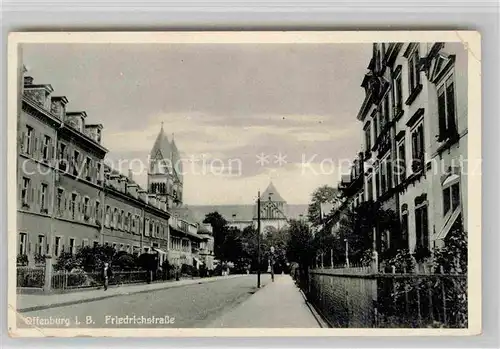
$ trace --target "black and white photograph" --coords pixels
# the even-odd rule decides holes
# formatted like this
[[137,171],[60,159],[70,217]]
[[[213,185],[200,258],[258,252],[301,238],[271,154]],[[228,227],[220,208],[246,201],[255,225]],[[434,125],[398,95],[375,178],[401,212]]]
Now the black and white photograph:
[[20,33],[10,37],[9,86],[9,216],[9,331],[19,336],[89,336],[264,335],[331,335],[377,333],[432,335],[481,333],[481,299],[481,143],[480,38],[477,32],[284,32],[72,33]]

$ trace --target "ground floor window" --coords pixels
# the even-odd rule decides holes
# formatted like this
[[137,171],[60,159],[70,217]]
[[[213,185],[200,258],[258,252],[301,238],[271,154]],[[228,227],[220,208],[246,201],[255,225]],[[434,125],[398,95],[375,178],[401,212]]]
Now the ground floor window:
[[415,209],[415,215],[416,237],[416,248],[428,248],[429,246],[428,218],[428,208],[426,204],[420,206]]
[[19,236],[19,253],[20,255],[24,255],[27,254],[27,234],[25,233],[20,233]]

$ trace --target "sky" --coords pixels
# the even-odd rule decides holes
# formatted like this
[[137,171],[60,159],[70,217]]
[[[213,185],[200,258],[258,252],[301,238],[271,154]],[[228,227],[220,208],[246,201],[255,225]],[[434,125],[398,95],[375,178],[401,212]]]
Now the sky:
[[174,138],[184,163],[184,200],[187,205],[230,204],[246,204],[254,202],[258,190],[264,191],[271,180],[288,203],[305,204],[310,202],[311,193],[320,185],[336,186],[341,174],[362,148],[362,127],[356,116],[364,98],[364,92],[360,85],[370,60],[371,44],[103,44],[30,44],[23,47],[23,61],[35,83],[51,83],[55,95],[64,95],[69,99],[68,111],[87,111],[86,123],[101,123],[104,127],[102,144],[108,149],[107,160],[125,174],[130,166],[137,182],[146,187],[148,156],[162,125],[170,139]]

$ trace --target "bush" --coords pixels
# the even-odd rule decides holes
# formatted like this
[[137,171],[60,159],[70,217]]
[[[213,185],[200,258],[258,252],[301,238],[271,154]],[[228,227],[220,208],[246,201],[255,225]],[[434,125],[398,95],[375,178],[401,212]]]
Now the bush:
[[135,256],[124,251],[121,251],[116,255],[113,262],[113,266],[121,270],[132,270],[137,268],[138,266],[138,261],[136,257]]
[[37,254],[34,255],[34,260],[36,265],[45,265],[46,261],[45,255],[42,255],[37,253]]
[[412,273],[415,268],[415,260],[412,255],[407,249],[397,251],[395,256],[388,261],[388,266],[394,266],[397,273]]
[[181,275],[185,275],[192,276],[193,274],[193,270],[195,268],[191,265],[186,264],[182,264],[181,267],[181,271],[180,269]]
[[17,255],[16,264],[19,266],[24,266],[28,265],[28,256],[25,254],[19,254]]

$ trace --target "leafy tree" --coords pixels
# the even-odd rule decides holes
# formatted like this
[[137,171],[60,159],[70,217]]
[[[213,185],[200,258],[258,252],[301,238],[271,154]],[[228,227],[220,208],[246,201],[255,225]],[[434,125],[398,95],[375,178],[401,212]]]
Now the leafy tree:
[[301,287],[306,290],[308,289],[308,285],[309,279],[308,274],[314,255],[313,237],[310,228],[305,222],[297,220],[291,220],[288,229],[288,237],[286,251],[288,261],[295,262],[298,264],[299,275],[298,276]]
[[64,270],[71,271],[72,269],[79,268],[89,272],[98,270],[103,267],[105,262],[112,262],[116,251],[110,246],[96,245],[98,246],[86,246],[79,249],[76,254],[74,254],[67,252],[62,253],[58,258],[54,266],[55,270]]
[[321,204],[326,203],[334,203],[338,201],[337,195],[339,191],[335,188],[325,185],[323,186],[318,188],[312,193],[312,199],[309,205],[308,210],[308,219],[311,224],[315,227],[321,226],[322,222],[321,215]]
[[226,233],[228,229],[227,224],[228,223],[217,211],[207,214],[203,222],[211,225],[212,226],[214,241],[214,254],[217,259],[222,260],[224,259],[223,253],[225,237]]

